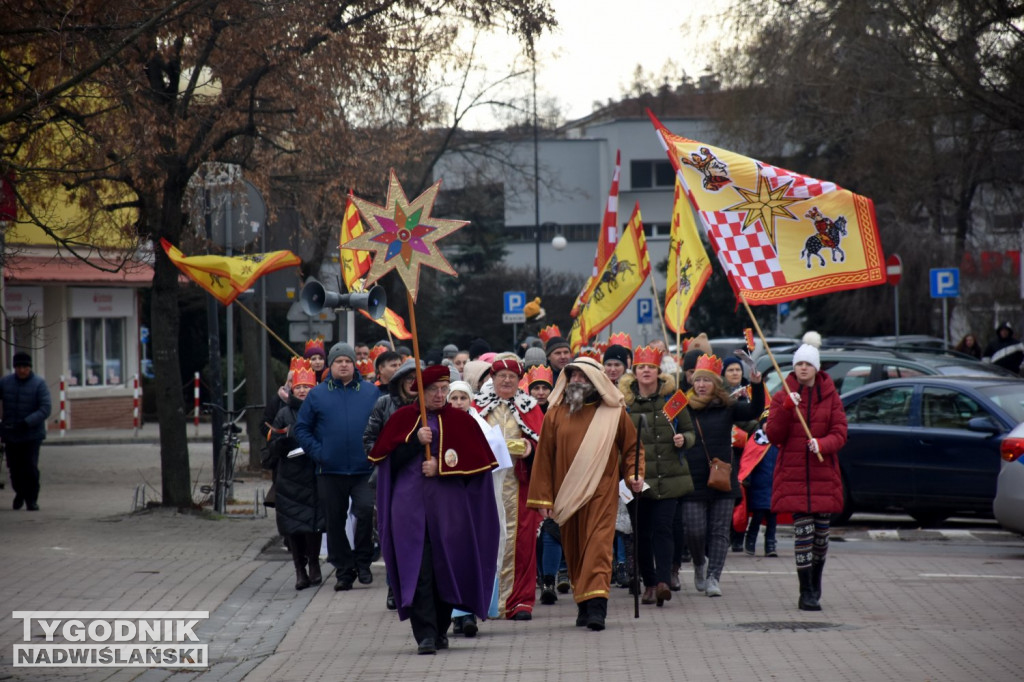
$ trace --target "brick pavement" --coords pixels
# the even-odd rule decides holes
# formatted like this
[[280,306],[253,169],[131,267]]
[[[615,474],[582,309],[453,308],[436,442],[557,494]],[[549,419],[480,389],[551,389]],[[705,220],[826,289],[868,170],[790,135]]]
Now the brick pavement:
[[[623,589],[613,590],[608,630],[600,634],[573,627],[575,608],[568,598],[551,607],[538,605],[532,623],[486,622],[475,640],[452,636],[452,650],[430,657],[415,656],[410,627],[384,608],[383,567],[374,567],[376,582],[345,593],[333,593],[331,577],[322,589],[294,592],[291,564],[262,550],[275,533],[273,518],[213,520],[163,510],[129,515],[132,491],[140,481],[158,482],[158,449],[150,443],[110,448],[126,434],[97,434],[74,445],[44,445],[42,512],[11,511],[9,486],[0,496],[0,601],[6,614],[0,622],[0,680],[332,680],[479,679],[617,681],[677,679],[698,680],[1020,680],[1024,657],[1019,640],[1020,614],[1024,612],[1024,540],[999,533],[940,545],[932,535],[905,534],[911,541],[879,546],[866,535],[834,543],[825,576],[823,613],[797,612],[790,537],[780,531],[781,559],[730,555],[722,583],[724,598],[710,599],[694,592],[690,579],[665,607],[641,606],[641,619],[633,619],[633,602]],[[209,645],[213,666],[205,672],[178,673],[156,669],[24,669],[10,666],[11,645],[21,638],[21,625],[9,617],[11,610],[148,609],[211,610],[211,618],[196,630]],[[193,463],[208,461],[209,444],[194,448]],[[246,500],[256,482],[246,482],[237,494]]]

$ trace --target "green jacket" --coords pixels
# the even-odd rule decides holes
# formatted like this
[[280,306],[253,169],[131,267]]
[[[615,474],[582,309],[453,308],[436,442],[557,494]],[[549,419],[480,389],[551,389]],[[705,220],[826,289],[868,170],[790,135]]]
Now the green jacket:
[[[642,494],[651,499],[667,499],[683,497],[693,491],[694,487],[686,458],[682,456],[681,452],[695,443],[695,431],[687,409],[683,410],[677,417],[673,425],[668,422],[662,409],[676,389],[676,382],[670,374],[660,374],[658,380],[659,390],[654,397],[639,397],[635,375],[627,374],[620,379],[619,384],[631,420],[637,428],[644,447],[646,472],[644,481],[652,487]],[[674,433],[682,433],[684,437],[684,448],[676,449],[672,442]],[[639,424],[641,414],[645,417],[646,425],[641,431]]]

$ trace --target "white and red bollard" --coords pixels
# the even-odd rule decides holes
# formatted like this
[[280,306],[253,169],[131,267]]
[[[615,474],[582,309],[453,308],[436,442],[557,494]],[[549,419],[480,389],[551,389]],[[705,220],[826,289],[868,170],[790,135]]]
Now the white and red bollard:
[[200,401],[200,373],[195,371],[194,378],[194,422],[195,436],[198,437],[199,433]]
[[139,375],[135,374],[133,378],[133,420],[134,436],[137,437],[139,432],[140,424],[140,396]]
[[60,375],[59,394],[59,422],[60,436],[65,437],[67,425],[66,414],[66,384],[65,375]]

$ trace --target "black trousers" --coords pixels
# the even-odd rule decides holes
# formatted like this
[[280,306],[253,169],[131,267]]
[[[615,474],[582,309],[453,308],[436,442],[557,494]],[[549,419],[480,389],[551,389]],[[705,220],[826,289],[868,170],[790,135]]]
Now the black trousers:
[[432,559],[432,550],[429,535],[425,537],[420,570],[411,606],[410,619],[414,636],[418,644],[428,637],[436,640],[438,636],[445,634],[450,626],[453,606],[443,601],[437,590]]
[[646,587],[654,587],[659,583],[668,583],[670,579],[674,551],[673,530],[673,520],[676,513],[678,498],[657,500],[640,497],[639,502],[639,520],[638,527],[640,572]]
[[[372,537],[373,523],[374,493],[368,482],[369,473],[361,475],[321,474],[317,476],[318,495],[326,513],[327,529],[328,562],[334,566],[338,575],[355,574],[357,568],[369,568],[373,558],[373,541]],[[350,545],[346,532],[350,501],[352,512],[356,519],[354,538],[354,547]]]
[[37,502],[40,485],[40,478],[38,465],[41,441],[5,442],[6,457],[13,489],[16,495],[22,497],[26,503],[33,503]]

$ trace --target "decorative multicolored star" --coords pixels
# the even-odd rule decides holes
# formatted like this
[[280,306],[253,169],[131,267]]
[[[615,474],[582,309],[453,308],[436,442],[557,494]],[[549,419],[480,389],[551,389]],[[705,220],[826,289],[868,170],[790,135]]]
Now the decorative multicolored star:
[[733,188],[744,197],[744,201],[724,209],[726,211],[747,211],[742,224],[744,230],[759,220],[773,246],[776,246],[775,233],[775,219],[782,217],[794,220],[800,220],[786,207],[801,200],[796,198],[786,198],[785,194],[793,183],[793,181],[788,182],[773,190],[760,172],[761,167],[758,163],[757,187],[755,191],[736,186]]
[[345,249],[373,251],[374,257],[364,285],[368,287],[392,270],[397,270],[414,302],[417,296],[420,265],[426,265],[452,276],[458,275],[436,246],[438,241],[466,225],[467,221],[431,218],[430,214],[440,188],[440,180],[413,201],[409,202],[393,170],[390,176],[386,207],[355,197],[351,198],[364,219],[366,228],[364,232],[341,245]]

